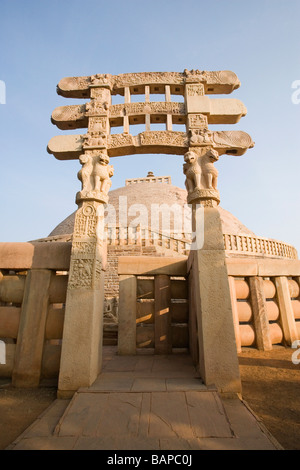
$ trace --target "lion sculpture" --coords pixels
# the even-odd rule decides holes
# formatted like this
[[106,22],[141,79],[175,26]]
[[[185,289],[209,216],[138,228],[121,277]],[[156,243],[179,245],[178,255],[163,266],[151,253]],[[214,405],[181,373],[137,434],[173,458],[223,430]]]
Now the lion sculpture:
[[193,192],[196,188],[199,189],[212,189],[217,190],[217,186],[218,170],[214,166],[214,162],[219,159],[219,155],[217,151],[213,149],[209,149],[203,156],[198,156],[194,151],[189,151],[184,155],[184,159],[183,172],[186,177],[185,185],[188,192],[189,193]]

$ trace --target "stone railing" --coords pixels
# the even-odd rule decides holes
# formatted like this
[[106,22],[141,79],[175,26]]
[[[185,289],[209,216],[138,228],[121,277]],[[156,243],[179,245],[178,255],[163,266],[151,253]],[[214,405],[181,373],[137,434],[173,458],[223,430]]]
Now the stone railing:
[[253,260],[238,258],[227,259],[227,264],[236,341],[238,352],[244,347],[252,347],[262,350],[271,350],[274,345],[279,344],[292,347],[293,342],[300,339],[300,260],[259,259]]
[[107,239],[108,245],[114,246],[118,245],[123,246],[129,245],[146,246],[156,246],[176,252],[180,254],[185,254],[190,248],[191,242],[184,233],[170,234],[165,234],[160,231],[155,231],[149,228],[143,228],[139,226],[135,227],[125,227],[115,226],[106,228],[107,234]]
[[50,379],[57,378],[60,359],[68,276],[65,272],[69,269],[71,249],[71,243],[0,243],[0,340],[5,352],[5,358],[0,364],[0,377],[12,377],[13,385],[19,387],[38,387],[42,379]]
[[244,235],[223,234],[225,248],[226,252],[231,254],[252,256],[259,256],[277,258],[298,259],[297,250],[292,246],[276,240],[252,236]]
[[[179,233],[167,235],[160,231],[154,231],[149,228],[133,227],[125,227],[116,226],[112,227],[106,227],[108,245],[113,246],[120,246],[124,245],[137,246],[158,246],[182,254],[187,254],[191,246],[191,241],[187,233]],[[297,251],[293,246],[280,241],[266,238],[244,235],[229,234],[225,233],[223,236],[225,249],[228,255],[266,257],[275,258],[298,259],[298,255]],[[36,240],[34,242],[64,242],[62,241],[70,242],[72,239],[72,234],[67,235],[59,235]]]
[[187,352],[189,348],[188,315],[188,283],[186,279],[187,269],[187,257],[154,257],[124,256],[119,258],[118,270],[120,287],[119,300],[118,350],[119,355],[133,354],[134,355],[143,352],[159,354],[169,354],[173,352]]

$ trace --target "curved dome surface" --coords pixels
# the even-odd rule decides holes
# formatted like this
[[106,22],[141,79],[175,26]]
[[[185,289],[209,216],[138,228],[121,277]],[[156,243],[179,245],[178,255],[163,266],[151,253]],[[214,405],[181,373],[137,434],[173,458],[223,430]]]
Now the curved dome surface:
[[[150,214],[157,210],[162,204],[166,204],[171,208],[175,204],[182,207],[187,203],[187,194],[186,190],[168,183],[154,182],[148,182],[146,177],[139,182],[134,184],[129,184],[123,187],[110,191],[109,196],[109,202],[108,209],[110,205],[116,210],[116,223],[118,226],[119,220],[119,210],[123,208],[127,209],[127,214],[128,222],[137,217],[141,205],[147,210],[148,216],[148,220],[150,220]],[[232,214],[219,206],[218,208],[220,213],[223,229],[223,233],[238,235],[244,234],[251,236],[256,235],[244,225]],[[53,236],[72,234],[74,226],[75,212],[74,212],[55,227],[48,237]]]

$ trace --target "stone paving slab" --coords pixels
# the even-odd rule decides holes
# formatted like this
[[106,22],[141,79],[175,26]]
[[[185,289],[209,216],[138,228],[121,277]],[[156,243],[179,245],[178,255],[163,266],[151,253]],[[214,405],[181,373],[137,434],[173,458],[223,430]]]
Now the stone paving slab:
[[[184,392],[132,392],[124,393],[88,392],[76,393],[71,402],[66,405],[65,400],[56,400],[55,406],[50,408],[7,449],[13,450],[123,450],[274,450],[281,448],[239,398],[222,399],[217,392],[192,390]],[[61,416],[53,412],[59,409],[63,412]]]
[[209,388],[204,385],[191,364],[191,358],[187,355],[179,357],[151,356],[116,357],[113,353],[105,357],[103,372],[91,387],[79,389],[71,400],[58,399],[7,449],[20,450],[30,449],[69,450],[224,450],[272,450],[281,448],[241,399],[237,396],[226,397],[218,393],[213,387]]

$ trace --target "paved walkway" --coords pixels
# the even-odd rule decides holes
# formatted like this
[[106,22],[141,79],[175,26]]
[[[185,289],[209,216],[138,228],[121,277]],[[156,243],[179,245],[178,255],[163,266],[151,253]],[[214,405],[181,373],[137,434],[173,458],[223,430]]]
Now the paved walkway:
[[14,450],[187,450],[210,450],[227,449],[254,450],[259,449],[273,450],[281,447],[263,427],[243,401],[238,398],[223,398],[216,390],[207,388],[198,376],[189,355],[155,356],[117,356],[114,348],[105,347],[103,372],[91,387],[79,389],[71,400],[57,400],[7,449]]

